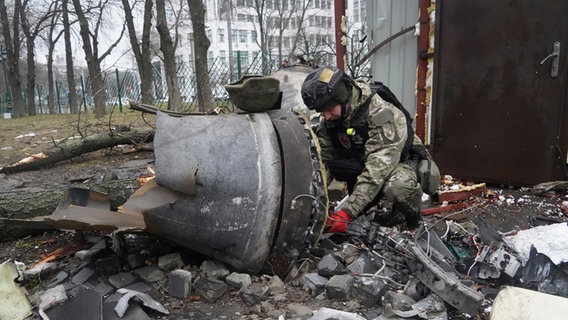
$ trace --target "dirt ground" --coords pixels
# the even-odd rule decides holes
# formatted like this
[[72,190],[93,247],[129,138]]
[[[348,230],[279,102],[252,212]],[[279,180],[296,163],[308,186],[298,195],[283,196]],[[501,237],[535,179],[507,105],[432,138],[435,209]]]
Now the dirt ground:
[[[19,119],[0,120],[0,167],[9,165],[24,158],[48,149],[65,140],[102,132],[111,128],[123,127],[132,128],[147,128],[153,125],[154,117],[150,115],[143,117],[141,113],[128,111],[120,114],[115,114],[99,120],[90,116],[64,115],[27,117]],[[117,172],[119,177],[142,175],[147,172],[147,166],[152,160],[151,144],[137,148],[130,145],[92,152],[41,170],[12,174],[8,176],[0,174],[0,198],[6,198],[16,187],[19,191],[26,190],[49,190],[55,188],[63,188],[73,183],[93,179],[101,179],[111,170]],[[489,225],[502,232],[529,228],[533,224],[548,220],[566,221],[568,213],[568,200],[565,190],[557,191],[553,190],[540,195],[533,194],[529,188],[519,188],[489,185],[487,194],[465,209],[452,213],[466,222],[476,216],[480,216],[486,220]],[[77,235],[59,231],[53,231],[42,235],[0,243],[0,258],[4,261],[10,258],[17,258],[24,262],[31,262],[37,259],[39,254],[70,242]],[[205,302],[194,302],[190,305],[176,299],[166,300],[164,304],[183,313],[196,312],[204,317],[192,315],[191,319],[206,319],[212,314],[219,315],[226,314],[245,314],[253,312],[231,291],[220,301],[215,304],[209,304]],[[282,305],[288,305],[294,303],[323,303],[314,300],[305,292],[296,288],[287,296],[296,298],[283,301],[272,301]],[[445,225],[440,217],[425,216],[427,223],[437,225],[442,231]],[[360,311],[346,303],[339,303],[327,307],[351,311]],[[17,185],[6,185],[6,180],[19,181]],[[424,207],[430,207],[438,204],[424,203]],[[133,165],[125,167],[126,162]],[[475,181],[471,183],[481,183],[484,181]]]

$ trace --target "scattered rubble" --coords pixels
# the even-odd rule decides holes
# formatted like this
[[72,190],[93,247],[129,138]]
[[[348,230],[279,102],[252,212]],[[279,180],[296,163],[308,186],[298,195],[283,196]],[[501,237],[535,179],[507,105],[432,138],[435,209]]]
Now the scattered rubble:
[[[427,216],[425,226],[414,233],[401,232],[395,227],[385,227],[369,224],[365,235],[325,235],[317,245],[302,253],[292,271],[283,279],[275,275],[236,272],[231,266],[154,236],[137,233],[100,234],[89,232],[54,232],[43,235],[64,238],[38,242],[34,252],[45,251],[43,256],[32,257],[25,262],[4,255],[0,271],[3,280],[0,284],[0,294],[11,298],[0,300],[1,319],[60,319],[61,315],[76,315],[80,318],[87,312],[97,319],[399,319],[442,319],[469,318],[488,319],[495,314],[501,319],[518,319],[515,308],[523,308],[516,298],[554,305],[545,319],[559,319],[568,294],[568,276],[565,270],[566,254],[566,221],[510,232],[497,231],[480,217],[458,221]],[[487,192],[473,196],[475,201],[487,201]],[[545,313],[539,313],[523,319],[536,319]],[[550,237],[557,239],[552,246]],[[536,312],[534,308],[525,314]]]

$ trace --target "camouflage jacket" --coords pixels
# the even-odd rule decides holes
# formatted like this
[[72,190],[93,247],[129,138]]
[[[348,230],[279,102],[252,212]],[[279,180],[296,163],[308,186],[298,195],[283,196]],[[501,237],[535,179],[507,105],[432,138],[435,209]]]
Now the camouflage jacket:
[[[401,156],[407,137],[407,129],[405,116],[401,111],[391,104],[384,100],[376,93],[371,99],[366,116],[368,131],[368,138],[364,145],[364,167],[362,172],[358,177],[353,191],[343,209],[353,217],[357,216],[375,199],[394,168],[399,164]],[[346,128],[350,128],[350,122],[357,110],[362,107],[371,94],[370,86],[363,82],[356,82],[352,92],[349,114],[343,120],[343,124]],[[322,160],[325,164],[337,154],[328,130],[329,124],[322,117],[317,130],[317,134],[321,149]]]

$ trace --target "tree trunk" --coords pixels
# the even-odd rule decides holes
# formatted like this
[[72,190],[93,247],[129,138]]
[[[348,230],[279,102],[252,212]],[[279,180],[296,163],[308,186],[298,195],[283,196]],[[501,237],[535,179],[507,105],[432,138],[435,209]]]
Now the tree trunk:
[[68,4],[68,0],[63,0],[62,5],[62,11],[64,27],[64,36],[65,48],[67,79],[68,89],[69,87],[68,104],[70,113],[75,114],[79,113],[78,101],[78,97],[76,89],[76,85],[74,73],[74,68],[70,28]]
[[27,110],[29,116],[34,116],[38,113],[35,108],[35,77],[36,79],[35,68],[34,45],[35,37],[30,30],[30,26],[26,18],[25,8],[21,6],[19,14],[21,15],[22,29],[26,37],[26,44],[27,56],[26,58],[28,67],[26,88],[27,100]]
[[141,131],[128,131],[109,133],[105,133],[87,137],[80,140],[71,140],[63,144],[57,146],[43,153],[29,157],[9,166],[0,168],[0,173],[12,173],[30,170],[36,170],[56,163],[61,161],[70,159],[85,153],[112,147],[123,144],[135,144],[153,141],[154,130],[150,129]]
[[153,0],[145,0],[142,36],[141,40],[139,42],[136,32],[132,10],[128,0],[122,0],[126,23],[128,29],[131,46],[138,66],[138,70],[140,78],[141,103],[146,104],[152,104],[154,99],[152,89],[152,68],[150,50],[150,37]]
[[[19,15],[14,15],[12,23],[13,31],[11,34],[10,22],[7,11],[5,0],[0,0],[0,18],[2,33],[4,39],[6,52],[6,60],[4,64],[7,65],[8,70],[7,75],[10,87],[10,92],[12,97],[13,111],[15,117],[22,117],[26,115],[25,102],[22,94],[21,81],[19,66],[20,55],[19,54],[21,47],[19,35]],[[15,1],[15,12],[18,12],[21,5],[21,1]]]
[[[118,38],[107,50],[104,54],[98,55],[98,35],[99,29],[97,26],[93,32],[89,27],[89,22],[85,14],[85,10],[81,4],[81,0],[72,0],[78,19],[80,27],[80,35],[83,43],[83,47],[87,64],[92,92],[95,108],[95,118],[102,118],[106,113],[105,95],[104,86],[101,69],[101,62],[106,55],[110,54],[111,50],[118,44],[124,32],[125,27],[123,26],[122,32]],[[96,17],[98,27],[100,24],[104,9],[105,3],[100,3],[98,8],[99,16]]]
[[207,53],[210,46],[210,41],[207,37],[205,27],[205,8],[202,0],[188,0],[189,7],[194,35],[196,79],[198,84],[197,91],[198,102],[202,112],[208,112],[211,108],[211,104],[212,98],[210,80],[207,61]]
[[169,32],[165,10],[165,5],[164,0],[156,0],[156,10],[157,14],[156,19],[156,27],[160,36],[160,49],[164,56],[164,64],[166,76],[166,81],[168,88],[168,110],[181,111],[182,107],[182,103],[177,74],[176,62],[174,45]]

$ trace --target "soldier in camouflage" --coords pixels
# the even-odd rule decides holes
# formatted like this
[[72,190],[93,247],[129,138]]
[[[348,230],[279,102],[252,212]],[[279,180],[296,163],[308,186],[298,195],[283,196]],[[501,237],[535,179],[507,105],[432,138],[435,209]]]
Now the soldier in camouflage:
[[406,118],[402,111],[372,92],[368,84],[351,79],[340,70],[331,66],[326,66],[317,69],[307,76],[302,86],[302,98],[308,108],[321,113],[322,118],[316,132],[321,148],[321,155],[330,175],[337,180],[346,182],[349,194],[347,202],[340,211],[330,213],[327,228],[327,233],[346,232],[348,222],[362,214],[383,199],[393,204],[392,215],[401,214],[405,218],[408,229],[415,229],[421,224],[420,207],[422,190],[415,171],[404,162],[408,156],[405,147],[408,135]]

